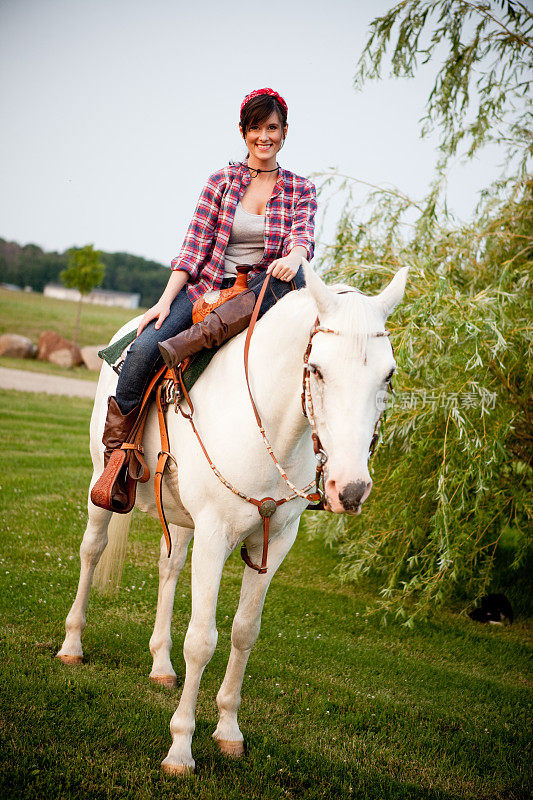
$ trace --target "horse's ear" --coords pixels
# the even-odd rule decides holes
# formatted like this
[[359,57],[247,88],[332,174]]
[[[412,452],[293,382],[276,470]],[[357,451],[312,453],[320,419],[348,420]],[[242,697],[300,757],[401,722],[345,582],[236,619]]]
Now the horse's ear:
[[319,314],[323,314],[334,309],[337,304],[337,299],[335,295],[322,280],[305,259],[302,258],[305,276],[306,285],[316,303]]
[[392,280],[382,292],[374,298],[381,309],[385,319],[387,318],[394,309],[402,300],[404,295],[409,268],[403,267],[397,271]]

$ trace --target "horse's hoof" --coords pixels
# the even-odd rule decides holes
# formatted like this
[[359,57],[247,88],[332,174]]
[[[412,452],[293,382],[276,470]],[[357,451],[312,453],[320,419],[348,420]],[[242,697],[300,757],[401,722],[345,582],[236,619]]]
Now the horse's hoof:
[[63,654],[58,653],[56,656],[63,664],[71,666],[74,665],[81,665],[83,662],[83,656],[75,656]]
[[177,676],[173,675],[169,675],[155,676],[150,675],[150,680],[154,683],[158,684],[170,689],[175,689],[178,685]]
[[170,776],[174,776],[185,777],[192,775],[194,772],[194,767],[190,767],[186,765],[180,764],[169,764],[162,762],[162,769],[164,773]]
[[238,741],[222,740],[216,739],[217,745],[219,749],[222,754],[234,759],[241,758],[244,754],[244,741]]

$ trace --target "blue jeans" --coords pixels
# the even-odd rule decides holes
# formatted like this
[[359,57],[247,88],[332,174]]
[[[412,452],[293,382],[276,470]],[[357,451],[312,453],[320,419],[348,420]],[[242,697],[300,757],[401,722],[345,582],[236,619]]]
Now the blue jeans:
[[[155,320],[151,321],[132,344],[121,369],[116,390],[116,400],[122,413],[127,414],[140,403],[143,393],[156,369],[164,364],[158,348],[158,343],[166,340],[189,328],[192,324],[192,312],[193,306],[184,287],[179,293],[171,305],[169,314],[157,331],[155,327]],[[291,284],[271,277],[269,286],[262,303],[259,315],[260,317],[293,288]],[[250,280],[249,286],[258,298],[266,274],[261,274]],[[301,266],[293,280],[295,287],[299,289],[306,285],[303,270]],[[233,284],[235,279],[225,279],[222,288],[227,288]]]

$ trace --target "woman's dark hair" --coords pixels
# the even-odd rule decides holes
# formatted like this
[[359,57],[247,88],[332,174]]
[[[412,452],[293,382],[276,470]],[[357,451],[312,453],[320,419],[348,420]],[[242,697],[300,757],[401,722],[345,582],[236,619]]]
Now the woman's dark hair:
[[241,113],[240,123],[244,137],[252,125],[259,124],[268,118],[273,112],[277,112],[283,129],[287,123],[287,113],[283,107],[276,98],[266,95],[259,95],[251,99],[244,107]]

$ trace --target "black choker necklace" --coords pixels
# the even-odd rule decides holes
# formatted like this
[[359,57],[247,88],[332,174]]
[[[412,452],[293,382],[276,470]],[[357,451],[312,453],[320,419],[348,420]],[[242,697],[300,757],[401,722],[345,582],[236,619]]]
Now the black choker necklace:
[[250,172],[250,175],[252,179],[258,176],[258,174],[263,173],[269,173],[274,172],[279,170],[279,166],[277,164],[276,168],[270,170],[266,170],[253,168],[247,165],[248,168]]

